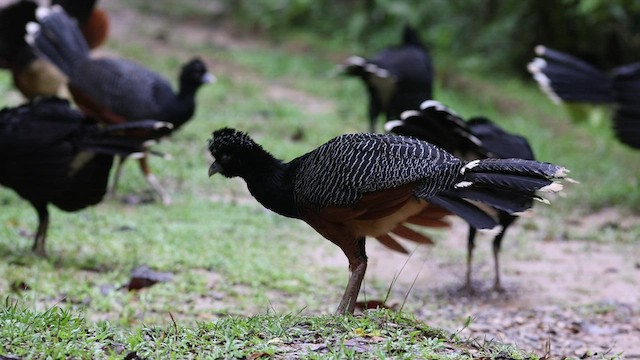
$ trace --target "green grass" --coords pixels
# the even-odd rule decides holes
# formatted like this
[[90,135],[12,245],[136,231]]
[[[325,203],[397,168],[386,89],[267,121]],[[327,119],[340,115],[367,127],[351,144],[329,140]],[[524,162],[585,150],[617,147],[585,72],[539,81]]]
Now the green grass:
[[134,354],[142,358],[182,359],[191,358],[245,358],[282,357],[316,359],[378,359],[383,358],[410,359],[414,358],[443,359],[502,358],[519,359],[532,358],[512,347],[497,343],[462,340],[456,335],[426,325],[405,314],[396,314],[383,310],[371,311],[360,317],[318,316],[265,314],[241,318],[224,318],[216,322],[202,322],[194,326],[184,327],[173,320],[157,325],[143,325],[133,330],[125,330],[106,321],[91,323],[67,310],[55,307],[39,312],[8,303],[0,311],[0,352],[23,358],[123,358]]
[[[215,128],[232,126],[249,133],[276,156],[287,160],[306,152],[339,134],[366,130],[366,99],[361,85],[354,80],[329,77],[338,55],[309,35],[294,38],[302,47],[262,43],[260,47],[223,48],[201,43],[170,41],[168,45],[157,45],[141,23],[140,34],[129,39],[111,39],[107,48],[143,63],[174,80],[180,63],[196,53],[203,57],[220,81],[202,89],[198,96],[199,107],[193,120],[169,139],[156,148],[173,156],[173,160],[151,159],[152,168],[173,197],[173,205],[125,205],[111,198],[99,205],[71,215],[51,207],[52,218],[47,247],[51,258],[43,260],[29,254],[37,221],[32,207],[9,190],[0,188],[0,293],[7,294],[7,302],[0,310],[0,354],[39,358],[90,357],[121,358],[131,351],[144,358],[243,357],[258,353],[282,355],[295,343],[330,344],[325,352],[307,354],[311,358],[344,358],[364,356],[345,344],[353,338],[364,338],[372,350],[370,357],[424,358],[524,356],[497,344],[464,343],[405,316],[376,312],[357,318],[314,315],[332,313],[347,279],[347,260],[341,268],[313,261],[316,254],[342,256],[338,249],[300,221],[282,218],[262,208],[248,194],[242,181],[206,176],[210,160],[205,142]],[[435,90],[438,98],[464,116],[486,115],[512,131],[527,135],[540,159],[566,165],[581,184],[568,186],[565,198],[555,200],[551,207],[537,206],[539,216],[550,220],[550,233],[563,231],[563,219],[575,212],[587,212],[608,206],[638,210],[638,153],[619,144],[612,136],[608,124],[571,124],[565,111],[549,102],[531,82],[487,75],[461,73],[439,57],[436,66],[442,74]],[[122,290],[132,269],[143,264],[174,274],[173,280],[135,293]],[[148,188],[133,161],[125,166],[119,194],[138,194]],[[0,98],[8,100],[9,78],[5,72],[0,73]],[[372,294],[384,294],[389,284],[373,281],[366,286]],[[621,241],[636,243],[640,229],[635,228]],[[605,236],[619,242],[622,230],[611,229]],[[274,93],[274,84],[288,92]],[[372,335],[382,338],[370,345]],[[321,105],[309,106],[309,98]],[[293,135],[302,132],[301,141]]]

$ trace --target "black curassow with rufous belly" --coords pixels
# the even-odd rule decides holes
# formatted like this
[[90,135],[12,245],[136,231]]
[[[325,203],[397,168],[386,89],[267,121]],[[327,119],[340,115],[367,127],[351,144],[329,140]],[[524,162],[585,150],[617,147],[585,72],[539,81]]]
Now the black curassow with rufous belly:
[[240,177],[244,179],[250,192],[263,206],[284,216],[303,220],[323,236],[341,248],[348,259],[351,276],[337,310],[339,314],[353,313],[357,298],[367,266],[365,236],[379,237],[394,231],[397,226],[428,213],[432,206],[443,208],[461,217],[477,229],[491,229],[499,224],[482,206],[487,206],[513,213],[522,212],[536,191],[559,191],[563,186],[557,181],[567,176],[567,169],[553,164],[519,159],[487,159],[465,162],[437,147],[411,137],[376,134],[350,134],[336,137],[318,148],[287,163],[278,160],[256,143],[246,134],[233,129],[225,128],[213,132],[213,137],[209,142],[209,149],[215,160],[208,170],[210,176],[218,172],[227,177]]
[[[172,123],[174,132],[194,116],[196,105],[196,94],[203,84],[209,83],[215,79],[208,71],[205,63],[199,58],[195,58],[183,65],[179,77],[179,88],[176,92],[165,77],[135,62],[123,59],[110,57],[91,57],[88,46],[74,20],[70,18],[60,6],[49,8],[39,7],[36,12],[37,24],[32,22],[27,25],[27,41],[69,77],[69,89],[77,106],[88,115],[105,123],[111,124],[152,119]],[[170,197],[151,171],[144,156],[138,163],[149,185],[158,193],[165,204],[170,203]],[[114,192],[120,172],[121,162],[117,168],[112,190]]]
[[0,185],[13,189],[22,198],[30,202],[37,212],[39,222],[32,251],[38,255],[46,256],[45,243],[49,221],[48,204],[52,204],[65,211],[76,211],[100,202],[105,194],[113,157],[140,154],[145,150],[145,141],[165,135],[173,126],[167,122],[145,121],[112,125],[100,125],[77,110],[70,107],[68,101],[55,98],[46,98],[14,108],[5,108],[0,111]]

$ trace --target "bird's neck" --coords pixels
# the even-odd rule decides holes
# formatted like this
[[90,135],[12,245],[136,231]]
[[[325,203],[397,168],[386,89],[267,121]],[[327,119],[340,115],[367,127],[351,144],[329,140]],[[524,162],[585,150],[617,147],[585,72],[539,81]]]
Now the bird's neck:
[[300,218],[295,205],[293,187],[294,182],[295,166],[290,163],[284,163],[265,152],[266,156],[254,159],[255,163],[249,174],[243,177],[247,184],[250,193],[265,207],[283,216],[295,218]]
[[167,117],[174,126],[174,131],[189,120],[194,115],[195,109],[195,92],[186,92],[181,89],[172,103],[167,112],[168,112]]

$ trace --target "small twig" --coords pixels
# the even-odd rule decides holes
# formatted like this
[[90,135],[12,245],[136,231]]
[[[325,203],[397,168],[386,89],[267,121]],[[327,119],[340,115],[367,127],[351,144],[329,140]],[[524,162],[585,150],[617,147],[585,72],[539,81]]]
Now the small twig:
[[169,312],[169,315],[172,321],[174,328],[176,336],[178,333],[178,329],[177,324],[171,312]]

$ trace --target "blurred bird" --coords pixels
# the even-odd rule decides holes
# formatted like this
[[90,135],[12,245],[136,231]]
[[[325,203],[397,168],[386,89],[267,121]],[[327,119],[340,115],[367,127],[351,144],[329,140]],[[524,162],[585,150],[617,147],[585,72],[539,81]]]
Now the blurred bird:
[[598,69],[586,62],[568,54],[540,45],[535,48],[535,53],[539,56],[528,64],[528,69],[541,88],[553,102],[582,103],[609,105],[614,108],[613,127],[616,137],[623,143],[634,148],[640,148],[640,62],[617,67],[606,72]]
[[71,108],[66,100],[54,98],[45,98],[14,108],[5,108],[0,111],[0,185],[13,189],[18,195],[32,204],[38,215],[38,226],[35,236],[33,250],[37,255],[46,256],[45,243],[49,221],[48,204],[52,204],[64,211],[76,211],[100,202],[105,194],[109,175],[114,155],[125,156],[141,153],[145,148],[145,141],[161,136],[170,130],[172,124],[155,121],[147,121],[104,126],[87,117],[79,111]]
[[[86,114],[103,122],[111,124],[150,119],[169,122],[173,125],[173,130],[177,130],[192,117],[195,111],[195,95],[200,86],[214,80],[202,59],[195,58],[184,65],[180,74],[178,92],[174,92],[169,81],[159,74],[131,61],[114,58],[91,58],[88,46],[75,23],[60,6],[50,8],[39,7],[36,13],[38,23],[28,23],[27,41],[69,77],[68,86],[75,102]],[[148,183],[160,196],[165,204],[170,203],[170,197],[150,170],[146,156],[140,159],[140,167]],[[122,161],[119,163],[112,189],[115,191]]]
[[[399,120],[390,121],[385,124],[385,130],[399,135],[412,136],[431,143],[457,156],[467,160],[491,158],[510,158],[534,160],[534,154],[527,140],[523,137],[508,133],[484,117],[475,117],[466,122],[461,117],[438,101],[428,100],[422,103],[419,110],[404,112]],[[501,228],[493,240],[494,272],[495,270],[494,291],[504,291],[500,280],[499,261],[499,256],[502,240],[507,230],[518,217],[508,212],[498,209],[497,218]],[[465,287],[466,291],[473,291],[471,283],[472,261],[477,229],[470,225],[468,237],[467,266]],[[525,210],[532,206],[534,197],[532,192],[529,198],[520,204]]]
[[421,224],[423,212],[430,219],[429,210],[434,206],[460,216],[475,228],[488,229],[496,227],[498,223],[489,213],[492,208],[514,213],[525,210],[531,198],[538,198],[533,191],[559,191],[563,185],[556,181],[566,176],[567,169],[556,165],[521,159],[485,159],[465,162],[431,144],[414,138],[387,134],[350,134],[336,137],[313,151],[285,163],[275,158],[244,133],[228,128],[213,131],[213,137],[209,142],[209,149],[215,160],[209,169],[209,176],[219,172],[226,177],[241,177],[245,181],[250,192],[263,206],[283,216],[303,220],[323,236],[341,248],[348,259],[351,276],[337,310],[339,314],[353,313],[357,298],[367,266],[365,236],[379,237],[394,232],[397,227],[406,223]]
[[358,56],[350,56],[341,67],[341,72],[346,75],[360,78],[364,82],[369,98],[369,131],[375,132],[376,122],[380,114],[384,114],[387,120],[397,119],[403,111],[417,108],[423,100],[432,98],[432,91],[434,76],[434,71],[432,61],[416,30],[409,26],[404,26],[401,44],[384,49],[368,59]]
[[[28,99],[32,99],[38,96],[51,96],[70,97],[66,86],[66,76],[54,65],[38,56],[36,52],[25,40],[25,27],[28,22],[34,21],[37,3],[29,0],[21,0],[10,4],[0,9],[0,68],[5,68],[11,71],[15,87]],[[108,29],[108,19],[105,12],[94,8],[95,0],[59,0],[51,3],[59,3],[67,9],[77,21],[83,24],[84,34],[92,49],[102,44],[107,37]]]

